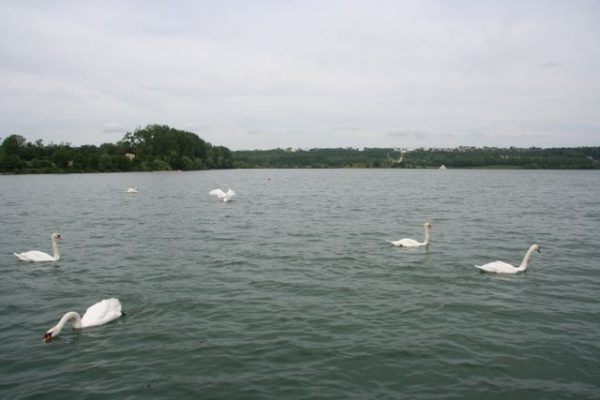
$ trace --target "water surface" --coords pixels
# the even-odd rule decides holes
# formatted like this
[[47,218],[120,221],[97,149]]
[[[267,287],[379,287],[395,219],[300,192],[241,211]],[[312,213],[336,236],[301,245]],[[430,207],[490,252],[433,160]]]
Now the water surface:
[[[600,174],[590,171],[355,170],[232,170],[203,172],[19,176],[0,176],[0,398],[225,398],[229,399],[334,398],[354,399],[509,398],[600,398],[600,262]],[[113,323],[76,332],[68,328],[50,344],[41,343],[41,335],[69,310],[83,312],[89,305],[108,297],[119,297],[127,315]],[[528,273],[514,276],[481,275],[473,266],[499,259],[518,264],[531,243],[541,243],[542,254],[534,253]],[[60,263],[35,265],[18,262],[11,251],[50,250],[49,234],[55,230],[63,234]],[[385,242],[406,237],[422,240],[424,221],[433,223],[432,244],[428,249],[401,250]],[[207,191],[228,184],[238,193],[231,204],[218,203]],[[128,186],[140,187],[137,196],[124,193]]]

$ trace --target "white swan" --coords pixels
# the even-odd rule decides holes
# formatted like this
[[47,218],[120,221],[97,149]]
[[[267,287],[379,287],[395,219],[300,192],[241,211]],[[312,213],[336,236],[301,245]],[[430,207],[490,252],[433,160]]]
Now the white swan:
[[108,299],[105,299],[89,307],[81,318],[77,312],[72,311],[65,313],[58,323],[47,331],[42,338],[43,341],[48,342],[59,335],[66,323],[70,320],[72,320],[72,327],[75,329],[79,329],[94,326],[102,325],[117,319],[122,315],[121,310],[121,304],[119,300],[115,298]]
[[541,247],[537,244],[533,244],[528,250],[519,267],[516,267],[510,264],[501,261],[497,261],[486,264],[481,266],[475,265],[475,267],[480,269],[482,272],[501,273],[506,273],[513,274],[525,271],[528,267],[529,260],[534,251],[541,252]]
[[131,187],[127,189],[126,193],[131,193],[135,194],[139,192],[138,191],[137,187]]
[[212,195],[217,196],[218,199],[224,202],[227,202],[232,200],[233,196],[235,196],[235,192],[231,189],[229,188],[227,192],[224,192],[220,189],[215,189],[210,191],[209,194]]
[[49,254],[39,251],[34,250],[21,253],[13,253],[19,260],[29,262],[37,262],[54,261],[58,261],[60,258],[58,247],[57,240],[62,240],[63,236],[58,233],[52,233],[51,235],[53,255],[51,257]]
[[424,242],[419,242],[413,239],[405,238],[400,240],[394,241],[387,241],[395,246],[402,247],[418,247],[425,246],[429,245],[430,239],[430,232],[432,227],[431,223],[425,223],[424,226],[425,234],[425,238]]

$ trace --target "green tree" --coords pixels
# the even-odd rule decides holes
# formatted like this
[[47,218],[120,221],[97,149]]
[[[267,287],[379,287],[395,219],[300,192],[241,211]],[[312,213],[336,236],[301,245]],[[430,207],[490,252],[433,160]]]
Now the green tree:
[[6,155],[13,155],[20,156],[21,152],[25,146],[27,140],[23,136],[14,134],[7,137],[2,143],[2,148]]
[[99,158],[98,165],[98,169],[101,171],[111,171],[112,169],[112,159],[110,155],[106,153],[102,153]]

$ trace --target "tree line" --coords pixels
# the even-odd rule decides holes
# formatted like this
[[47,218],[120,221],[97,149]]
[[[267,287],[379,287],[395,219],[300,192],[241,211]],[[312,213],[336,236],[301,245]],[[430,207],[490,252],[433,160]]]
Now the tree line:
[[357,149],[353,148],[301,149],[283,149],[240,151],[233,151],[234,167],[239,168],[437,168],[443,165],[449,168],[513,168],[536,169],[600,169],[600,147],[551,148],[545,149],[534,147],[526,148],[467,147],[463,146],[452,149],[418,149],[407,151],[390,148],[371,148]]
[[390,148],[349,148],[281,149],[232,151],[222,146],[213,146],[193,133],[175,129],[164,125],[150,125],[125,134],[123,138],[115,143],[106,143],[99,146],[89,145],[74,147],[67,143],[45,145],[41,140],[29,143],[22,135],[11,135],[5,138],[0,146],[0,173],[46,173],[193,170],[224,168],[436,168],[443,165],[449,168],[515,168],[538,169],[600,169],[600,147],[549,148],[545,149],[535,147],[525,148],[468,147],[464,146],[451,149],[418,149],[407,151]]
[[0,149],[0,173],[61,173],[94,172],[153,171],[162,170],[191,170],[229,168],[233,166],[232,152],[224,146],[214,146],[203,140],[193,133],[179,130],[162,125],[149,125],[144,128],[126,133],[122,139],[116,143],[106,143],[99,146],[89,145],[74,147],[67,143],[45,145],[41,139],[30,143],[22,135],[10,135],[3,140]]

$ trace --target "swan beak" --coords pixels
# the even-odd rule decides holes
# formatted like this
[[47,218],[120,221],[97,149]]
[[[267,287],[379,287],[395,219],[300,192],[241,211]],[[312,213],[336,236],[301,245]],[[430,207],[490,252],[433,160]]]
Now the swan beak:
[[542,248],[538,247],[537,252],[540,253],[541,253],[541,249]]
[[45,333],[42,339],[43,342],[47,343],[51,341],[52,341],[52,333],[50,332],[46,332],[48,333]]

